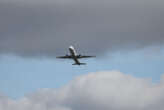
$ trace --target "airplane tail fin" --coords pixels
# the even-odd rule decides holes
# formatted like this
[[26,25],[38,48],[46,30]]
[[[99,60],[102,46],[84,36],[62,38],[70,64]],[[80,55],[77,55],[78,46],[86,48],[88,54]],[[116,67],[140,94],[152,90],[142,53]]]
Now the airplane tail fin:
[[86,65],[86,63],[78,63],[80,64],[75,63],[71,65]]

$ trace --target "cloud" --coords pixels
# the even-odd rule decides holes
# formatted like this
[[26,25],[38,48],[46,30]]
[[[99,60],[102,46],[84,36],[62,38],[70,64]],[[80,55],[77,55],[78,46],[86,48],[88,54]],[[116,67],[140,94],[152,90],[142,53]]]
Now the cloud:
[[164,94],[163,96],[164,88],[164,76],[161,77],[161,82],[157,84],[153,84],[150,79],[138,78],[116,71],[110,71],[106,72],[102,72],[90,73],[89,74],[77,77],[65,86],[59,89],[41,89],[36,92],[26,96],[21,99],[17,100],[13,100],[6,97],[0,97],[0,110],[37,110],[163,110],[164,106],[163,104],[164,100]]
[[158,0],[154,1],[150,0],[138,0],[134,1],[126,0],[105,0],[101,1],[97,0],[49,0],[45,2],[44,0],[31,0],[27,1],[21,0],[0,0],[0,17],[1,15],[0,24],[0,54],[10,53],[18,55],[27,56],[50,56],[52,57],[56,55],[65,53],[68,46],[73,45],[78,48],[80,48],[79,51],[94,54],[100,54],[104,53],[108,51],[110,52],[126,50],[134,50],[150,46],[158,45],[162,45],[164,42],[164,24],[163,20],[164,18],[163,9],[164,11],[163,1]]

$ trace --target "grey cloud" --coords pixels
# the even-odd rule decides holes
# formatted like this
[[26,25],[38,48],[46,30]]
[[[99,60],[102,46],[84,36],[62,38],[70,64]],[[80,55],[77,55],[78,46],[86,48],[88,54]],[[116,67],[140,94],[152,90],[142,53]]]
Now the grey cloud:
[[1,98],[0,96],[0,110],[37,110],[163,110],[164,106],[164,94],[163,96],[164,88],[164,76],[161,77],[161,82],[157,84],[153,84],[150,79],[138,78],[116,71],[111,71],[107,72],[102,72],[90,73],[87,75],[77,77],[65,86],[59,89],[41,89],[36,92],[22,98],[18,100],[13,100],[5,97]]
[[53,1],[49,0],[46,2],[42,0],[33,0],[28,1],[16,0],[1,0],[0,3],[0,54],[9,53],[25,56],[50,56],[52,57],[58,54],[64,54],[66,50],[69,45],[73,45],[78,48],[80,48],[80,52],[84,52],[93,54],[97,54],[104,53],[108,51],[112,52],[116,51],[129,50],[133,50],[155,45],[162,45],[164,42],[163,32],[164,28],[164,24],[163,20],[164,18],[163,9],[164,11],[163,1],[157,0],[158,1],[144,0],[131,1],[129,0],[112,0],[108,1],[104,0],[103,1],[95,0],[60,0],[62,1],[57,0]]

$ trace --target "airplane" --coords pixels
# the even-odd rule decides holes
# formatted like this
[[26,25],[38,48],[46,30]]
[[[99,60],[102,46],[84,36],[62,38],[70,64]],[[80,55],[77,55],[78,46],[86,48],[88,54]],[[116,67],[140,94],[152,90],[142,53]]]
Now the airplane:
[[86,65],[86,63],[79,63],[81,62],[77,59],[86,58],[97,57],[95,56],[91,56],[79,55],[81,54],[78,55],[75,50],[73,46],[70,46],[69,49],[70,55],[60,56],[59,56],[55,58],[68,59],[73,59],[75,63],[71,65]]

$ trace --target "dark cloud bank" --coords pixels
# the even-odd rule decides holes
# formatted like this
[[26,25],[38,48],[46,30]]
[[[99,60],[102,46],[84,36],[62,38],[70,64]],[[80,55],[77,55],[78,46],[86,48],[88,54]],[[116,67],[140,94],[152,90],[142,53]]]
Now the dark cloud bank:
[[75,47],[80,48],[80,52],[84,52],[94,54],[99,54],[108,51],[133,50],[155,45],[162,45],[164,42],[164,2],[159,0],[108,0],[55,0],[53,1],[49,0],[46,2],[42,0],[33,0],[28,1],[16,0],[0,0],[0,54],[10,53],[18,55],[27,56],[53,56],[64,53],[69,45],[74,45]]
[[86,75],[78,77],[65,86],[59,89],[43,89],[17,100],[13,100],[4,96],[0,96],[0,110],[163,110],[164,106],[164,77],[162,76],[159,84],[153,84],[150,79],[136,78],[130,75],[127,75],[117,71],[110,71],[106,72],[102,72],[90,73]]

